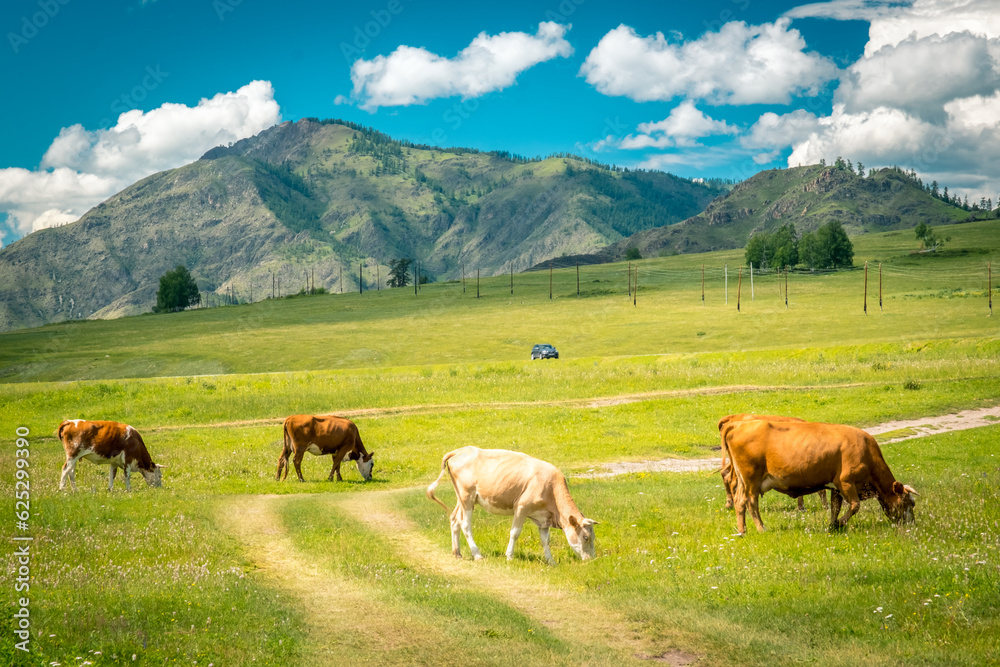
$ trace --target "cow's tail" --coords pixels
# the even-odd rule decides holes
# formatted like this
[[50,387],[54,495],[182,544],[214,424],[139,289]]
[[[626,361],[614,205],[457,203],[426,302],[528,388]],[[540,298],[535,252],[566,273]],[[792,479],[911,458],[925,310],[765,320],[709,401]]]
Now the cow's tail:
[[283,447],[279,457],[276,475],[276,480],[279,481],[283,478],[281,476],[283,468],[286,478],[288,473],[289,461],[292,451],[291,439],[288,430],[287,422],[283,424]]
[[738,502],[738,498],[746,493],[746,484],[742,472],[736,463],[732,456],[728,440],[734,429],[726,428],[722,438],[723,457],[729,459],[732,490],[734,498],[734,502]]
[[451,477],[451,473],[448,463],[449,459],[456,453],[453,451],[446,454],[445,455],[442,460],[442,470],[438,477],[433,483],[428,486],[426,493],[427,497],[431,500],[442,506],[446,512],[449,511],[448,507],[439,499],[433,494],[442,478],[447,474]]

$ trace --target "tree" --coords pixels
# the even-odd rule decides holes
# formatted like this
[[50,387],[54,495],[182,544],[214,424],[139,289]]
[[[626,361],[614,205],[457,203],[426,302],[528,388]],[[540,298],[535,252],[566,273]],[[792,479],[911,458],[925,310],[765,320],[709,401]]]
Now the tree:
[[930,226],[921,221],[915,228],[915,236],[921,243],[924,250],[930,252],[936,252],[936,250],[943,247],[945,241],[950,240],[950,237],[943,238],[937,235]]
[[157,292],[157,302],[153,312],[174,312],[183,310],[189,306],[200,303],[200,293],[196,283],[187,269],[182,265],[178,265],[173,271],[169,271],[162,276],[159,282],[160,286]]
[[406,287],[409,283],[410,278],[409,274],[409,270],[412,263],[412,259],[402,258],[389,260],[389,265],[390,275],[387,283],[389,287]]
[[761,269],[773,268],[778,269],[784,266],[793,266],[799,263],[798,238],[794,227],[791,223],[787,223],[772,233],[762,232],[754,234],[748,242],[745,253],[746,264],[752,264]]
[[839,221],[831,221],[816,230],[817,246],[821,262],[818,268],[834,268],[849,267],[853,265],[853,246],[842,225]]
[[793,224],[786,223],[773,234],[773,266],[778,269],[785,266],[794,266],[799,263],[798,236]]
[[640,251],[637,247],[632,246],[627,249],[625,259],[631,261],[639,260],[643,258]]
[[802,262],[811,269],[817,268],[818,254],[817,241],[815,233],[804,233],[800,239],[798,245],[799,257]]
[[853,265],[853,246],[842,225],[839,221],[832,221],[810,233],[804,234],[798,244],[799,257],[809,268],[833,268],[848,267]]

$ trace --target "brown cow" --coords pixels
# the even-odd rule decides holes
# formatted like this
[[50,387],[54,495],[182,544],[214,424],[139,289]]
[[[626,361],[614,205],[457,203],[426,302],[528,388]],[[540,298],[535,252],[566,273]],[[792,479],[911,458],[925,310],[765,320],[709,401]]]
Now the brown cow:
[[[722,465],[721,474],[726,495],[725,507],[731,509],[734,505],[733,496],[735,481],[731,459],[726,454],[724,428],[729,424],[744,421],[760,419],[779,422],[805,422],[798,418],[774,415],[763,415],[742,413],[724,416],[718,423],[718,428],[722,442]],[[829,509],[825,490],[820,490],[819,495],[820,501],[824,509]],[[800,496],[797,500],[797,510],[804,511],[804,498]]]
[[[726,431],[725,446],[733,462],[738,478],[736,489],[737,526],[739,534],[745,534],[745,512],[748,504],[755,524],[760,532],[764,530],[758,507],[759,496],[772,488],[792,497],[798,497],[832,486],[831,515],[831,528],[843,527],[858,510],[862,499],[876,496],[887,516],[895,522],[912,522],[915,490],[895,480],[875,439],[866,432],[850,426],[819,423],[775,422],[762,420],[733,423]],[[838,518],[844,497],[851,506],[842,518]]]
[[119,467],[124,471],[126,489],[130,491],[130,474],[138,470],[143,476],[148,485],[158,487],[162,486],[162,466],[153,462],[139,433],[131,426],[117,422],[74,419],[61,422],[56,434],[63,444],[66,455],[59,486],[60,491],[64,488],[67,478],[76,491],[75,474],[76,464],[82,458],[100,465],[109,465],[109,492],[112,488]]
[[282,480],[282,469],[286,479],[289,468],[289,457],[294,454],[293,461],[299,480],[304,482],[301,470],[301,462],[306,452],[319,456],[331,454],[333,458],[333,464],[328,480],[342,481],[340,465],[345,456],[349,459],[355,460],[358,470],[366,482],[372,479],[373,455],[365,449],[356,425],[348,419],[332,416],[293,415],[285,420],[283,429],[284,443],[282,452],[279,457],[276,480]]
[[522,453],[496,449],[484,449],[468,446],[446,453],[442,461],[442,471],[426,492],[429,499],[448,509],[433,493],[446,473],[450,476],[457,496],[457,504],[451,515],[453,556],[461,558],[459,531],[463,531],[475,561],[483,558],[471,534],[472,513],[477,503],[493,514],[514,516],[506,555],[508,560],[513,559],[514,548],[526,518],[538,525],[545,561],[554,564],[549,545],[549,529],[553,526],[563,530],[572,549],[584,560],[595,557],[595,539],[593,527],[597,522],[582,515],[570,495],[565,477],[555,466]]

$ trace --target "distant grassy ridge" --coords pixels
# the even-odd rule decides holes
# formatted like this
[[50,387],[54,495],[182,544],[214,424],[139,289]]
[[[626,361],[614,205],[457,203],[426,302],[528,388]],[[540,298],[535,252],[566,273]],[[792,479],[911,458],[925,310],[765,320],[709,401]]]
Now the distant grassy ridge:
[[[7,381],[90,379],[390,367],[444,363],[470,363],[524,360],[535,342],[555,344],[565,359],[671,353],[694,353],[824,345],[833,340],[843,345],[996,335],[998,319],[987,317],[987,263],[1000,255],[996,220],[950,226],[952,240],[940,254],[912,254],[918,244],[910,233],[900,231],[856,238],[855,270],[825,274],[793,273],[788,277],[788,309],[785,305],[785,278],[774,273],[754,275],[752,291],[747,268],[740,278],[741,250],[638,261],[638,293],[633,307],[626,263],[581,267],[579,297],[575,267],[551,272],[553,299],[549,299],[549,272],[516,273],[511,296],[509,276],[481,279],[478,293],[475,279],[424,285],[416,297],[411,288],[328,295],[109,321],[73,322],[0,334],[0,379]],[[863,313],[864,273],[860,267],[868,260],[868,316]],[[880,261],[882,265],[883,310],[878,307]],[[702,302],[702,265],[706,297]]]

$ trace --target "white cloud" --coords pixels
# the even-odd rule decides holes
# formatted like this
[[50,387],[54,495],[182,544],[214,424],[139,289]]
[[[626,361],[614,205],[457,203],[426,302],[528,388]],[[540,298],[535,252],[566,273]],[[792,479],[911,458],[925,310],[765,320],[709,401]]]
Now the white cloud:
[[156,172],[181,166],[197,159],[210,148],[251,136],[279,122],[281,117],[271,84],[266,81],[254,81],[234,92],[220,93],[209,99],[203,99],[194,107],[169,103],[147,112],[134,110],[121,114],[115,126],[106,130],[87,130],[80,125],[63,128],[45,153],[38,170],[15,168],[0,169],[0,210],[8,213],[18,231],[23,234],[76,220],[90,208],[134,182]]
[[622,25],[606,34],[589,54],[580,71],[587,81],[606,95],[625,96],[637,101],[667,101],[679,96],[705,100],[713,104],[788,103],[794,95],[816,95],[839,71],[826,57],[804,51],[806,44],[798,31],[790,28],[790,19],[782,18],[774,23],[752,26],[739,22],[728,22],[717,32],[707,32],[696,40],[675,44],[658,32],[655,36],[641,37],[631,27]]
[[734,134],[738,132],[737,128],[725,122],[713,119],[696,108],[693,101],[685,100],[671,111],[668,117],[662,121],[642,123],[637,128],[639,135],[630,135],[621,140],[619,147],[624,149],[659,148],[674,146],[695,146],[697,139],[710,136]]
[[786,12],[784,16],[791,18],[829,18],[839,20],[857,20],[874,21],[892,14],[902,7],[908,7],[913,0],[831,0],[827,2],[818,2],[796,7]]
[[943,36],[956,32],[967,32],[992,38],[1000,38],[1000,15],[996,0],[915,0],[911,6],[898,9],[872,21],[869,31],[869,41],[864,49],[867,56],[884,47],[898,44],[908,39],[938,35]]
[[890,106],[908,111],[928,120],[944,120],[944,106],[949,100],[976,95],[989,95],[1000,87],[1000,40],[960,32],[905,40],[895,45],[885,46],[855,62],[845,73],[835,95],[835,100],[844,102],[848,111],[872,110],[880,106]]
[[819,121],[815,115],[804,110],[799,109],[789,113],[781,115],[770,112],[763,114],[751,128],[749,132],[740,138],[741,145],[746,148],[781,148],[796,144],[808,139],[811,135],[820,131]]
[[418,47],[401,46],[388,56],[378,56],[371,60],[358,59],[351,67],[352,97],[362,101],[362,109],[374,110],[381,106],[403,106],[426,103],[430,99],[454,96],[475,97],[511,86],[521,72],[533,66],[557,57],[568,57],[574,51],[564,36],[570,27],[552,22],[541,22],[534,36],[521,32],[504,32],[497,35],[480,34],[452,60]]

